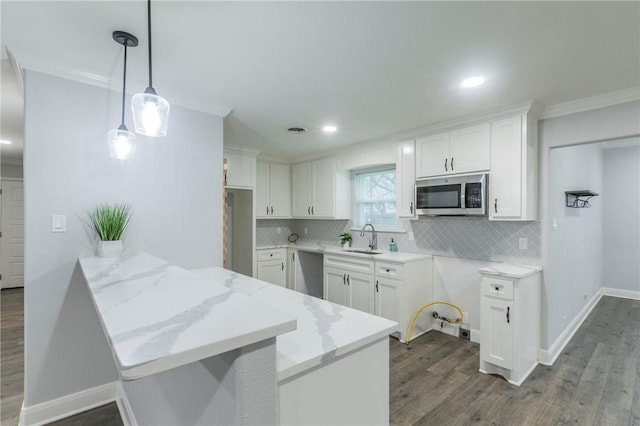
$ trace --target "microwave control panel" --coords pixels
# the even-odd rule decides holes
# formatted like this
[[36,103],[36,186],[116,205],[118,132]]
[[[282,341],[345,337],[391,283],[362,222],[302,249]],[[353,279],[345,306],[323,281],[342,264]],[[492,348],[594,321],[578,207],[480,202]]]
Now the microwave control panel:
[[479,182],[475,183],[466,183],[466,192],[465,196],[466,200],[466,208],[482,208],[483,201],[482,198],[482,184]]

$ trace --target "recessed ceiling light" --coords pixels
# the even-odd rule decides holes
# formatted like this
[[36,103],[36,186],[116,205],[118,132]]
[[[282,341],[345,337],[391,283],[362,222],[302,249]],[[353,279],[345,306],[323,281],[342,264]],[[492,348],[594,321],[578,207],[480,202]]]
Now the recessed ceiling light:
[[485,78],[481,76],[474,76],[466,79],[461,82],[461,87],[466,88],[471,88],[476,87],[483,84],[485,82]]
[[307,129],[302,127],[291,127],[287,129],[288,132],[293,133],[299,134],[303,133],[307,131]]
[[0,144],[7,145],[11,145],[12,143],[11,141],[7,140],[0,140]]
[[337,127],[332,125],[324,125],[322,129],[323,131],[328,133],[332,133],[337,131]]

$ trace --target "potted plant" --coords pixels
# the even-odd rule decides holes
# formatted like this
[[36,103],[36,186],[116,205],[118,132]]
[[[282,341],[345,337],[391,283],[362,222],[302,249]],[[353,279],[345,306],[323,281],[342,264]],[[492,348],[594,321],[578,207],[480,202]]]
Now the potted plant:
[[131,206],[127,204],[101,204],[86,213],[89,219],[88,225],[95,233],[99,240],[98,247],[98,256],[108,258],[119,257],[122,252],[123,248],[121,237],[129,222],[131,214]]
[[350,247],[352,243],[352,234],[347,232],[340,234],[340,238],[339,240],[342,247],[345,248]]

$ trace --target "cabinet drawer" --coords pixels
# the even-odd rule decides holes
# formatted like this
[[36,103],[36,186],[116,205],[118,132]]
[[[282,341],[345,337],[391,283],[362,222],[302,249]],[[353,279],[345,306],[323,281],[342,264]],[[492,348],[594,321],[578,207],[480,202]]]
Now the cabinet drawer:
[[481,284],[482,286],[482,295],[502,299],[509,300],[513,300],[513,281],[505,279],[498,278],[484,277]]
[[381,277],[385,277],[397,279],[403,279],[403,272],[404,266],[401,264],[390,263],[380,262],[376,261],[375,265],[376,275]]
[[330,267],[344,269],[357,272],[361,272],[373,275],[374,271],[374,262],[371,260],[361,258],[353,256],[324,255],[324,267]]
[[285,249],[275,249],[271,250],[258,250],[257,261],[259,262],[263,261],[276,260],[280,260],[284,259],[285,255]]

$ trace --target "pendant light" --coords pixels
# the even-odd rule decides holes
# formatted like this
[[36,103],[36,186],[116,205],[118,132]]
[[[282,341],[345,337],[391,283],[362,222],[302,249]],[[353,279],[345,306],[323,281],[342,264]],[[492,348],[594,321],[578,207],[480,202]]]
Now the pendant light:
[[148,66],[149,84],[144,93],[138,93],[132,97],[132,102],[133,116],[135,132],[144,135],[153,137],[166,136],[168,123],[170,105],[168,101],[158,95],[152,85],[152,50],[151,27],[151,0],[147,0],[147,7],[148,29]]
[[121,123],[118,129],[112,130],[108,132],[109,149],[111,158],[122,160],[128,159],[131,155],[135,147],[135,134],[129,131],[124,123],[126,83],[127,57],[127,47],[134,47],[138,45],[138,39],[133,35],[123,31],[114,31],[112,34],[114,40],[118,43],[124,46],[124,68],[123,75],[122,102]]

